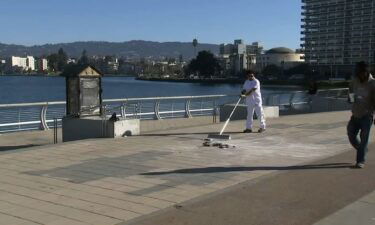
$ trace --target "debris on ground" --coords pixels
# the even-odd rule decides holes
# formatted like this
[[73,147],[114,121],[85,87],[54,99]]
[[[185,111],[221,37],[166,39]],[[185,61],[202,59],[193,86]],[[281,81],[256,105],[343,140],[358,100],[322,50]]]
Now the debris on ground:
[[216,140],[210,138],[206,138],[205,140],[204,138],[203,146],[208,147],[218,147],[222,149],[227,148],[233,148],[237,147],[235,145],[231,145],[229,144],[224,142],[220,142]]

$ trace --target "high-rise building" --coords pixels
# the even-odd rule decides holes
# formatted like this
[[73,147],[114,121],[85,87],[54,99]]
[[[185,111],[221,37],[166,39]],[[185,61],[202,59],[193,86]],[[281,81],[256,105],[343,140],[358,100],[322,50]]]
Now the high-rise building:
[[27,59],[27,69],[33,71],[35,70],[35,60],[33,56],[28,56],[26,57]]
[[335,76],[345,76],[353,73],[353,66],[360,61],[365,61],[370,64],[375,64],[375,0],[302,0],[302,31],[301,46],[305,55],[305,61],[317,68],[321,71]]
[[246,54],[246,45],[242,39],[237,39],[239,40],[234,40],[234,53],[237,54],[241,55],[242,54]]
[[19,67],[23,69],[26,69],[27,67],[27,58],[20,57],[14,56],[12,56],[11,59],[11,66],[14,67]]
[[234,75],[240,75],[244,70],[248,69],[257,70],[257,58],[264,53],[262,45],[258,42],[253,42],[249,45],[246,45],[242,39],[234,40],[233,44],[221,44],[220,49],[219,60],[222,67],[226,73]]
[[44,58],[40,58],[36,60],[35,61],[35,70],[39,71],[40,72],[44,72],[48,70],[48,60]]
[[250,45],[247,45],[246,47],[246,51],[249,55],[250,54],[258,55],[263,53],[263,46],[258,42],[254,42]]
[[220,44],[220,55],[223,56],[228,56],[233,53],[234,50],[232,49],[234,48],[233,45],[234,44]]
[[14,67],[18,67],[23,69],[24,70],[29,70],[34,71],[35,69],[35,60],[33,56],[22,57],[12,56],[11,59],[11,66]]

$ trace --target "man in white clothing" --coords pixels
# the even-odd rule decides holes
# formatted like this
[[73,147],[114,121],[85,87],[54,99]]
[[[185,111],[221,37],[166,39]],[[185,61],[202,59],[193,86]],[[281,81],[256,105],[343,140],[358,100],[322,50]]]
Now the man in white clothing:
[[247,78],[243,86],[243,88],[242,93],[241,91],[242,96],[246,97],[245,101],[247,106],[247,114],[246,129],[242,132],[247,133],[251,133],[252,131],[253,120],[254,110],[255,110],[258,120],[259,118],[260,124],[260,129],[257,131],[260,133],[264,132],[266,130],[266,126],[264,114],[262,106],[262,100],[260,88],[260,84],[259,80],[256,79],[253,71],[249,70],[245,72],[246,78]]

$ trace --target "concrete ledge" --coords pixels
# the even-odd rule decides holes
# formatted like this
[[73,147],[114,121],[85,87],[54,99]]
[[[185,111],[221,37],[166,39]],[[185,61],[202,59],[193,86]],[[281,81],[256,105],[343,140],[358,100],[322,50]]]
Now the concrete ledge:
[[104,120],[100,117],[90,117],[76,118],[64,117],[62,120],[62,138],[63,142],[70,141],[85,139],[94,138],[113,138],[127,136],[136,135],[140,134],[140,119],[124,120],[114,121],[108,120]]
[[[247,116],[247,106],[244,104],[239,104],[236,109],[232,116],[231,120],[245,120]],[[225,121],[227,120],[235,105],[236,104],[228,104],[220,107],[220,122]],[[277,106],[263,106],[264,112],[266,118],[275,118],[279,117],[279,107]],[[254,119],[256,119],[256,115],[254,112]]]
[[199,117],[185,118],[175,118],[171,119],[153,120],[142,120],[140,123],[140,127],[141,133],[148,132],[178,128],[190,127],[195,126],[206,125],[214,123],[214,117],[212,116],[197,116]]

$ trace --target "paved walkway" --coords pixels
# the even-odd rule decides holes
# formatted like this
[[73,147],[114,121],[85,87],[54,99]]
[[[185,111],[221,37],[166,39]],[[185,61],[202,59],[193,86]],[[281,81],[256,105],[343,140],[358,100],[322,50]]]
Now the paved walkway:
[[[233,139],[227,142],[236,148],[223,149],[202,146],[202,140],[208,133],[218,131],[222,124],[216,124],[150,133],[141,136],[118,139],[99,139],[64,143],[56,145],[36,146],[28,141],[36,138],[20,138],[21,134],[0,135],[0,145],[7,146],[0,154],[0,224],[48,224],[52,225],[65,224],[164,224],[311,224],[317,222],[321,224],[334,216],[340,219],[340,210],[358,200],[368,203],[366,209],[375,211],[372,192],[375,188],[373,176],[375,159],[370,152],[369,164],[362,170],[350,169],[354,156],[346,139],[345,126],[349,117],[349,112],[288,116],[268,121],[269,127],[266,133],[238,134],[243,128],[243,121],[235,121],[227,127]],[[32,147],[18,149],[11,140],[19,139],[21,147]],[[23,133],[24,137],[35,133]]]

